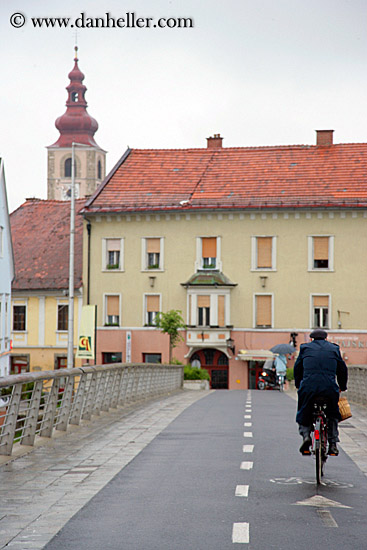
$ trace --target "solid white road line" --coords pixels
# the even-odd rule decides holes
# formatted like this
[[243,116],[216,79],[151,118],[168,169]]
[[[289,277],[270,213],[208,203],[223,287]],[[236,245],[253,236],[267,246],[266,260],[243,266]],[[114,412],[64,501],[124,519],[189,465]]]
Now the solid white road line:
[[243,461],[245,462],[241,462],[241,464],[240,469],[245,470],[249,470],[253,468],[253,462],[249,462]]
[[235,496],[244,497],[248,497],[249,487],[249,485],[237,485],[236,487]]
[[243,445],[243,452],[246,453],[252,453],[254,448],[254,445]]
[[234,523],[233,525],[232,538],[232,542],[235,543],[249,543],[249,523],[242,522],[244,523]]
[[244,437],[251,437],[251,438],[253,437],[253,433],[251,432],[244,432]]

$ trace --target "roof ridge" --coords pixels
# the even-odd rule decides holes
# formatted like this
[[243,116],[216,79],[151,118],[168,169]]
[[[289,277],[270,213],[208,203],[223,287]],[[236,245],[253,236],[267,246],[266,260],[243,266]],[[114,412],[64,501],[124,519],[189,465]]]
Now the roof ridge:
[[189,152],[198,152],[217,153],[222,151],[243,150],[286,149],[292,149],[297,148],[301,149],[310,148],[316,148],[320,149],[333,148],[341,146],[367,145],[367,142],[348,142],[346,143],[334,143],[329,146],[318,145],[316,144],[281,144],[245,146],[221,147],[210,149],[204,147],[190,148],[131,148],[131,152],[172,152],[176,151]]

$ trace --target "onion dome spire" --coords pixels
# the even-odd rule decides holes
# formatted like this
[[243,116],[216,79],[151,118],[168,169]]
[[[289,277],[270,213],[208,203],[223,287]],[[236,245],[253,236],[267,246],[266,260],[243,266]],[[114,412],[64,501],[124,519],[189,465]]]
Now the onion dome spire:
[[85,99],[85,93],[87,89],[83,83],[84,75],[80,70],[78,64],[78,56],[77,58],[78,46],[75,47],[74,67],[68,75],[70,83],[66,88],[68,95],[66,103],[66,112],[61,116],[56,119],[55,125],[60,133],[60,138],[50,147],[71,147],[73,141],[95,147],[99,147],[94,140],[94,135],[98,128],[98,124],[96,120],[87,113],[87,103]]

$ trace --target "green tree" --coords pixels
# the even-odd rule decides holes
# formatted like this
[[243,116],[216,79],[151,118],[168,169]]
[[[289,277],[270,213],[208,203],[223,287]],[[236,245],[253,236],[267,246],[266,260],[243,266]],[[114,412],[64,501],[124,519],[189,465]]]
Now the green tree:
[[169,348],[169,363],[173,362],[172,361],[172,354],[173,348],[177,346],[179,342],[184,340],[182,336],[179,331],[181,329],[186,329],[186,326],[182,317],[180,310],[169,310],[167,313],[159,312],[156,318],[156,326],[160,328],[162,332],[169,335],[169,339],[170,343]]

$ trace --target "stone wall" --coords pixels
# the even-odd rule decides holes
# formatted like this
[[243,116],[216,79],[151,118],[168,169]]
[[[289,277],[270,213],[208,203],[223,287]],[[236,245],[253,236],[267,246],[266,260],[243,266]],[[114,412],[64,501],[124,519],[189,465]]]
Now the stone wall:
[[360,366],[355,365],[351,366],[348,366],[348,388],[347,397],[349,401],[357,403],[362,405],[367,406],[367,366]]

